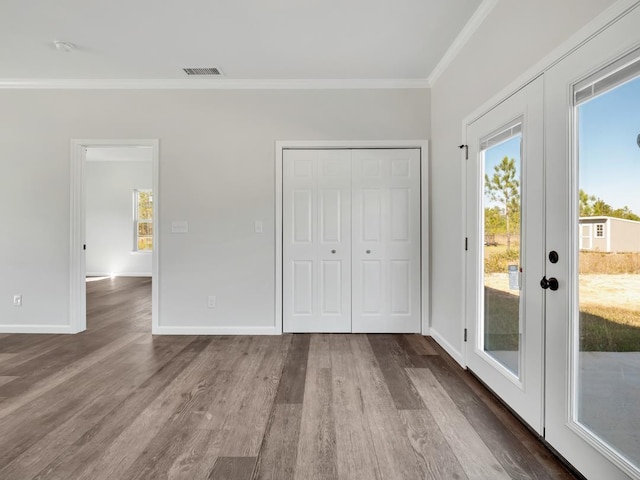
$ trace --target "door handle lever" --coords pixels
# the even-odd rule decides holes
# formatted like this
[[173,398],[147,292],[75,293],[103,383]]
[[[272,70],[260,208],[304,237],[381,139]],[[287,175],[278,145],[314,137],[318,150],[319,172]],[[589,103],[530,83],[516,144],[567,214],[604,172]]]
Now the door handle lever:
[[549,289],[553,291],[554,291],[558,290],[559,286],[559,282],[556,278],[552,277],[548,279],[544,276],[540,283],[541,288],[546,289],[544,290]]

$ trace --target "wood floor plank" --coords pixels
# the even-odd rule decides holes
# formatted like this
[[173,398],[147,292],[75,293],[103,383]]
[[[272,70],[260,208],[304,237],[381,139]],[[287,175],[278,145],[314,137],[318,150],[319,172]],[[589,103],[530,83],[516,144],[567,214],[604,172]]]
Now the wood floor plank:
[[456,371],[465,383],[478,397],[482,402],[535,458],[545,470],[551,478],[561,480],[568,480],[576,478],[544,445],[530,430],[501,403],[497,400],[495,396],[469,372],[462,371],[457,363],[431,338],[427,336],[425,340],[451,370]]
[[310,363],[307,369],[307,376],[305,392],[305,401],[303,405],[296,463],[295,478],[302,480],[320,480],[337,478],[335,419],[333,415],[332,400],[331,369],[325,368],[315,368],[310,355]]
[[279,336],[271,336],[258,339],[256,341],[266,348],[262,351],[253,355],[255,361],[244,368],[246,375],[242,375],[244,381],[236,384],[234,389],[229,393],[229,397],[235,399],[235,404],[228,409],[230,413],[226,419],[222,431],[220,439],[221,444],[220,455],[237,457],[244,456],[251,457],[258,456],[267,425],[290,342],[290,338]]
[[123,477],[132,480],[154,478],[160,478],[169,470],[176,460],[184,451],[189,449],[192,439],[199,431],[196,427],[200,420],[199,414],[208,408],[211,403],[215,404],[215,395],[227,385],[231,376],[229,371],[214,370],[201,378],[197,384],[187,395],[183,395],[184,401],[148,444],[127,470]]
[[297,448],[299,439],[302,408],[302,404],[275,404],[257,462],[257,466],[253,478],[255,480],[293,480],[295,476],[295,471],[297,459]]
[[248,480],[251,478],[254,467],[256,461],[256,457],[219,457],[217,460],[211,473],[208,479],[215,480]]
[[197,389],[201,374],[210,370],[210,357],[203,351],[195,360],[176,377],[174,381],[139,414],[127,428],[122,431],[100,455],[95,461],[80,472],[80,476],[96,480],[101,479],[123,478],[126,472],[149,444],[159,433],[172,416],[189,406]]
[[5,364],[10,360],[14,358],[19,355],[16,353],[0,353],[0,375],[4,373],[3,369]]
[[[26,417],[19,425],[28,425],[29,429],[20,429],[20,435],[14,435],[10,447],[4,448],[3,455],[11,454],[12,461],[0,472],[0,477],[11,471],[29,472],[17,476],[18,478],[32,476],[51,465],[51,471],[58,461],[70,465],[78,443],[82,444],[105,416],[109,416],[112,409],[130,393],[135,390],[158,369],[174,358],[177,345],[168,344],[162,351],[152,348],[145,350],[140,349],[131,344],[111,362],[106,362],[73,380],[83,388],[77,388],[72,382],[68,385],[74,395],[65,395],[64,387],[59,387],[33,402],[33,408],[27,406],[1,422],[11,419],[19,422],[21,416]],[[62,474],[60,478],[72,478],[73,475]],[[155,362],[141,360],[151,356]]]
[[186,480],[207,479],[214,466],[217,459],[218,451],[217,444],[215,440],[216,432],[211,430],[196,429],[192,434],[189,440],[184,443],[184,447],[182,451],[174,460],[166,472],[166,478],[169,480]]
[[511,478],[464,416],[433,375],[429,369],[408,369],[409,376],[423,398],[445,438],[454,452],[469,479],[474,480],[488,479],[503,480]]
[[113,365],[106,362],[102,363],[90,372],[86,371],[75,376],[62,385],[50,390],[14,411],[14,413],[0,418],[0,431],[15,431],[11,438],[4,436],[0,437],[0,464],[5,464],[12,461],[39,440],[50,431],[56,429],[75,415],[77,411],[100,395],[110,392],[117,393],[120,388],[130,388],[143,380],[147,375],[147,364],[143,360],[145,353],[132,348],[124,352],[114,352]]
[[332,334],[317,334],[310,334],[309,356],[308,365],[313,365],[313,368],[320,368],[329,369],[333,366],[331,365],[330,344],[330,339]]
[[0,404],[0,419],[4,418],[29,402],[41,396],[45,393],[61,385],[73,377],[102,361],[109,356],[118,351],[128,344],[136,340],[137,335],[122,337],[100,348],[88,355],[56,372],[32,385],[31,388],[18,395],[11,397],[11,400]]
[[401,410],[406,409],[424,409],[425,406],[420,396],[406,374],[404,367],[414,366],[411,359],[407,356],[392,336],[375,334],[367,336],[373,352],[378,362],[378,365],[384,377],[397,408]]
[[310,341],[311,335],[292,335],[291,344],[282,374],[276,397],[276,404],[301,404],[303,400]]
[[413,479],[420,478],[425,470],[422,461],[413,449],[408,438],[397,409],[367,338],[363,335],[351,335],[349,340],[353,354],[352,360],[357,372],[359,385],[362,390],[363,405],[370,431],[380,478],[385,479]]
[[421,457],[426,467],[423,478],[436,480],[445,479],[469,479],[434,419],[429,410],[402,410],[400,415],[413,448]]
[[546,480],[550,478],[548,473],[515,436],[512,431],[501,422],[483,403],[464,382],[456,370],[449,367],[441,357],[430,357],[431,370],[445,390],[454,401],[457,407],[465,416],[474,429],[481,434],[484,442],[492,451],[504,469],[509,473],[512,478],[526,478]]
[[354,355],[347,335],[338,334],[331,337],[332,384],[334,411],[336,423],[336,443],[338,479],[343,480],[371,480],[382,479],[377,464],[371,430],[366,416],[363,395],[356,368],[352,359]]
[[16,376],[0,376],[0,386],[1,386],[10,382],[20,377]]
[[402,337],[406,342],[413,350],[416,354],[421,355],[440,355],[432,346],[428,341],[426,337],[422,335],[412,334],[407,335],[402,335]]
[[[204,367],[201,356],[202,352],[211,340],[204,338],[199,338],[190,342],[170,363],[160,369],[125,398],[118,406],[96,424],[74,443],[70,451],[60,452],[59,456],[41,471],[40,477],[60,479],[81,478],[85,470],[97,469],[98,475],[103,473],[96,465],[103,461],[113,451],[121,447],[129,439],[132,445],[130,455],[124,455],[123,459],[131,463],[153,436],[156,430],[161,427],[180,401],[181,395],[193,372]],[[145,428],[145,423],[150,424],[151,428]],[[162,413],[154,416],[158,410]]]

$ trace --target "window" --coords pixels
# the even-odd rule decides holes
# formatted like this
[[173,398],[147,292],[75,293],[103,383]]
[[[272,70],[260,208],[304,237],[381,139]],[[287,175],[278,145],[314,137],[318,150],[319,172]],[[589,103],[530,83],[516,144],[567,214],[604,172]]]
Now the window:
[[598,238],[604,238],[604,224],[596,224],[595,226],[596,230],[596,235],[594,235]]
[[147,252],[152,251],[153,245],[153,239],[152,235],[153,229],[153,199],[151,190],[134,190],[134,251]]

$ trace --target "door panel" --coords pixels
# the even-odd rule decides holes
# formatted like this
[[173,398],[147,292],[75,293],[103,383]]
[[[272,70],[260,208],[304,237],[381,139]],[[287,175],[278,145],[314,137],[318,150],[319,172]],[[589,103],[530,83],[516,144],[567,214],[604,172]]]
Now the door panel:
[[468,341],[466,345],[467,365],[535,430],[541,434],[543,426],[542,407],[543,324],[542,295],[539,282],[543,275],[544,256],[543,245],[543,216],[542,78],[538,78],[467,127],[469,158],[467,162],[467,315]]
[[[640,410],[639,406],[640,344],[636,333],[640,327],[640,289],[637,282],[638,272],[624,267],[624,259],[635,255],[629,245],[614,253],[606,253],[608,242],[626,241],[629,235],[613,238],[613,231],[606,231],[604,219],[589,219],[584,217],[616,216],[637,212],[640,206],[637,184],[639,152],[638,148],[640,91],[640,50],[633,51],[640,45],[640,8],[636,7],[552,68],[545,74],[545,107],[548,112],[546,125],[547,249],[558,252],[558,263],[546,262],[547,276],[558,278],[559,290],[546,293],[547,334],[546,339],[547,366],[546,384],[546,440],[564,457],[588,478],[619,479],[640,478]],[[614,220],[625,226],[635,226],[634,220]]]
[[351,328],[351,221],[350,151],[346,150],[284,150],[283,155],[283,285],[283,331],[288,332],[349,332]]
[[353,203],[353,332],[391,332],[414,333],[420,332],[420,151],[415,149],[392,150],[381,149],[377,150],[354,150],[352,155],[353,189],[352,195]]

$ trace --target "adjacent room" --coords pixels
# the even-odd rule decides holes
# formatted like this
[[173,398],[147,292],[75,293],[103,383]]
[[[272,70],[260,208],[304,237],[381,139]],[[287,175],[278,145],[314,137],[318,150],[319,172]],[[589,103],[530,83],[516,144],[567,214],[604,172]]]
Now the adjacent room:
[[514,2],[507,0],[358,0],[334,4],[316,1],[217,1],[89,3],[3,0],[0,10],[0,387],[0,479],[141,479],[298,480],[539,479],[640,480],[640,153],[640,0],[603,0]]

